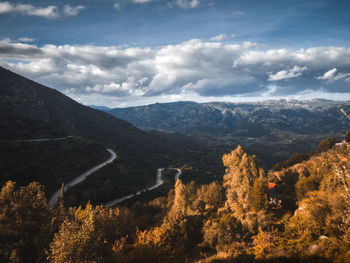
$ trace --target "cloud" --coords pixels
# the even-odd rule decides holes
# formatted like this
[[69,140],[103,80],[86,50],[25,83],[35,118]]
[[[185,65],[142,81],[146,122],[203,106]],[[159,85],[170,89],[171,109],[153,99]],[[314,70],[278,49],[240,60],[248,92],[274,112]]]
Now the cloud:
[[337,71],[337,69],[335,68],[332,69],[324,73],[324,75],[322,76],[317,77],[318,80],[325,80],[332,79]]
[[200,2],[199,0],[176,0],[176,4],[182,8],[187,9],[194,8],[198,6],[199,6]]
[[17,39],[19,40],[17,41],[24,42],[33,42],[36,40],[32,38],[22,37],[21,37]]
[[77,13],[81,12],[79,11],[85,9],[85,7],[81,5],[74,7],[68,6],[70,5],[65,5],[63,9],[62,14],[64,16],[75,16],[79,14]]
[[136,4],[143,4],[151,2],[157,1],[159,0],[132,0],[130,1]]
[[[128,3],[137,4],[147,4],[153,2],[160,2],[161,4],[165,4],[164,6],[171,8],[176,6],[185,9],[192,9],[200,6],[204,4],[210,6],[214,5],[214,2],[210,2],[207,0],[169,0],[165,1],[155,0],[125,0],[124,4]],[[119,9],[121,8],[121,4],[117,3],[114,5],[115,9]]]
[[119,10],[121,7],[122,6],[118,3],[116,3],[112,6],[117,10]]
[[350,81],[350,48],[344,47],[313,47],[306,49],[271,49],[257,43],[248,42],[236,43],[204,41],[199,39],[194,39],[176,44],[153,48],[141,47],[78,45],[49,45],[37,46],[31,43],[20,43],[3,38],[0,42],[0,64],[5,67],[51,87],[55,88],[75,98],[96,103],[95,98],[105,99],[114,103],[141,104],[148,102],[181,99],[209,100],[215,98],[241,98],[271,96],[297,96],[308,93],[317,94],[336,94],[349,93],[348,85]]
[[52,5],[45,7],[35,7],[29,4],[15,4],[15,5],[11,3],[6,1],[7,2],[0,2],[0,14],[18,13],[23,15],[32,16],[45,17],[43,18],[55,19],[59,18],[64,17],[76,16],[80,10],[84,9],[85,7],[81,5],[74,7],[68,6],[70,5],[65,5],[61,11],[59,9],[57,6]]
[[293,68],[289,70],[284,70],[276,72],[278,73],[272,74],[272,72],[269,76],[268,81],[276,81],[288,79],[300,77],[303,74],[301,73],[307,69],[307,67],[303,67],[295,66]]
[[220,42],[225,40],[227,39],[227,35],[225,34],[220,34],[216,36],[215,36],[209,39],[212,41],[216,41]]
[[324,75],[320,76],[317,77],[318,80],[325,80],[330,82],[340,80],[344,80],[348,82],[350,81],[350,73],[338,73],[337,75],[337,68],[334,68],[324,73]]

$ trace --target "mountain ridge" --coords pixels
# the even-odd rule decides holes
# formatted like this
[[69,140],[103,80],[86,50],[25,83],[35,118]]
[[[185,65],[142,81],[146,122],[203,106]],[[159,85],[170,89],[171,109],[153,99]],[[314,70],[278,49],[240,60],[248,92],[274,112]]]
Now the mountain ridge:
[[[156,129],[171,132],[181,132],[187,134],[197,135],[201,133],[214,136],[222,136],[226,134],[232,134],[235,136],[240,136],[253,137],[270,133],[274,130],[283,130],[287,129],[301,133],[305,130],[307,133],[316,132],[321,128],[323,132],[332,132],[334,125],[346,130],[349,126],[345,116],[338,110],[338,106],[342,105],[350,110],[350,101],[335,101],[320,99],[315,99],[303,101],[291,100],[281,100],[271,100],[248,103],[214,102],[201,103],[191,102],[158,103],[143,106],[123,108],[116,108],[105,111],[111,114],[127,121],[143,129]],[[233,130],[242,130],[237,132]],[[329,124],[333,121],[332,125]]]

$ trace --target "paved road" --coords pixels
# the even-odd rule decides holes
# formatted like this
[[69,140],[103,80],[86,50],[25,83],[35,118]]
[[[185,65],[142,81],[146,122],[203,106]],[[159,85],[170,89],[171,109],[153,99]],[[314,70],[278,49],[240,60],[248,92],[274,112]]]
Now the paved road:
[[67,137],[50,138],[33,139],[26,139],[10,140],[4,140],[2,141],[9,142],[13,141],[16,142],[41,142],[54,141],[58,141],[70,139],[74,137],[75,136],[65,136]]
[[[137,193],[133,194],[131,194],[118,198],[107,203],[106,206],[112,206],[116,204],[120,203],[137,195],[139,195],[144,192],[148,190],[150,191],[155,189],[162,185],[163,184],[163,180],[161,178],[163,168],[158,168],[157,171],[156,183],[155,184],[151,186],[138,191]],[[180,169],[176,168],[175,169],[177,170],[177,174],[175,176],[175,183],[178,179],[182,172]]]
[[[87,177],[91,175],[106,165],[112,162],[116,159],[116,154],[113,150],[109,149],[106,149],[111,155],[109,159],[102,163],[90,169],[72,180],[66,184],[65,184],[64,188],[64,192],[65,192],[72,187],[80,183],[86,179],[86,177]],[[61,189],[58,189],[52,196],[49,201],[49,205],[52,206],[56,203],[60,195]]]
[[177,170],[177,174],[175,176],[175,183],[176,183],[182,173],[182,171],[178,168],[174,168]]

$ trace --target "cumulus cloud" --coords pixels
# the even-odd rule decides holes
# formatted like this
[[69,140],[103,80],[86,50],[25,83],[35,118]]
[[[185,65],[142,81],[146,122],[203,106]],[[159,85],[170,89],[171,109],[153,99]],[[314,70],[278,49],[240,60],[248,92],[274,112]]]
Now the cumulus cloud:
[[292,69],[288,70],[281,70],[274,74],[271,73],[269,76],[268,81],[276,81],[288,79],[300,77],[303,74],[301,73],[307,69],[307,67],[303,67],[295,66]]
[[318,76],[317,79],[320,80],[324,80],[332,82],[333,81],[340,80],[344,80],[348,82],[350,81],[350,73],[338,73],[337,75],[337,68],[334,68],[326,72],[321,76]]
[[65,5],[61,11],[59,9],[57,6],[52,5],[45,7],[36,7],[32,5],[28,4],[14,4],[7,2],[0,2],[0,14],[17,13],[24,15],[31,16],[35,16],[53,19],[56,19],[62,17],[76,16],[80,10],[84,9],[85,7],[81,5],[74,7],[69,6],[71,5]]
[[49,86],[56,88],[77,99],[92,101],[98,98],[118,103],[123,101],[130,104],[179,99],[209,100],[220,97],[240,97],[279,96],[321,92],[334,94],[349,93],[348,86],[350,79],[350,48],[342,47],[317,47],[296,50],[286,49],[270,49],[257,43],[248,42],[238,43],[216,42],[194,39],[176,44],[153,48],[83,45],[51,45],[37,46],[33,44],[16,42],[4,38],[0,43],[0,64],[12,70]]
[[322,76],[317,77],[318,80],[328,80],[334,78],[335,74],[336,74],[337,70],[338,69],[334,68],[324,73],[324,75]]

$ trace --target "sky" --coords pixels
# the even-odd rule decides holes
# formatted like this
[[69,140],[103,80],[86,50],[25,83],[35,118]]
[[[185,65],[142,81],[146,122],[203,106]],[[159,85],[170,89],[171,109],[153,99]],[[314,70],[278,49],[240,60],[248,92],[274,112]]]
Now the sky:
[[201,102],[216,101],[252,101],[270,99],[306,99],[321,98],[337,100],[350,100],[350,1],[326,0],[138,0],[50,0],[14,1],[0,1],[0,65],[15,72],[59,91],[86,105],[102,105],[112,107],[123,107],[184,100]]

